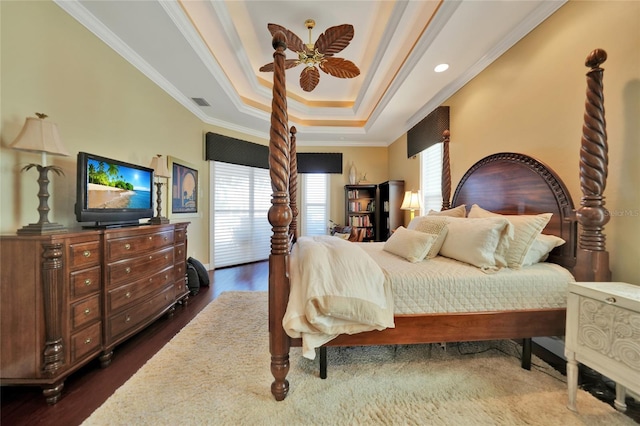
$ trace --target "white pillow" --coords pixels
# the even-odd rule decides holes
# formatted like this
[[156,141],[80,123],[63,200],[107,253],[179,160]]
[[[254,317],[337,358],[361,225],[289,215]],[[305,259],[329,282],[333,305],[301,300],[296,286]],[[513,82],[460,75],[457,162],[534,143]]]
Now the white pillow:
[[496,250],[500,244],[508,247],[509,241],[513,236],[513,227],[507,219],[498,217],[476,218],[461,218],[447,217],[448,232],[440,252],[441,255],[465,262],[480,268],[485,272],[498,270],[506,265],[505,259],[500,257]]
[[431,216],[438,216],[459,217],[463,218],[466,217],[466,205],[462,204],[462,205],[446,210],[439,211],[429,210],[428,215]]
[[334,233],[334,236],[345,240],[348,240],[351,234],[349,233],[341,233],[338,232]]
[[473,204],[469,213],[469,218],[496,217],[502,217],[507,219],[514,225],[514,238],[505,254],[508,268],[517,269],[522,267],[526,255],[536,238],[540,234],[551,218],[552,213],[545,213],[534,215],[503,215],[491,212],[481,208],[477,204]]
[[420,216],[413,219],[408,225],[407,229],[432,234],[438,237],[431,247],[426,257],[428,259],[430,259],[437,256],[444,242],[448,232],[447,223],[447,217],[431,216]]
[[399,226],[383,246],[383,250],[402,257],[411,262],[414,263],[424,260],[434,242],[437,238],[437,235],[429,234],[422,232],[407,229],[401,226]]
[[566,241],[559,237],[553,235],[541,234],[534,240],[524,259],[522,266],[526,266],[545,261],[548,257],[549,253],[556,247],[563,245]]

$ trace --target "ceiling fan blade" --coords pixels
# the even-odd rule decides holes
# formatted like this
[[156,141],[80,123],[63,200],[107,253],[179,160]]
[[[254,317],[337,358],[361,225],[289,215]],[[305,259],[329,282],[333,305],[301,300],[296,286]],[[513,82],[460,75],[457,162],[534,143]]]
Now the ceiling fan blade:
[[[300,63],[297,59],[286,59],[284,65],[286,70],[287,69],[292,68],[296,66]],[[259,71],[264,72],[273,72],[274,70],[274,64],[273,62],[262,66],[259,70]]]
[[348,24],[343,24],[337,26],[331,27],[319,36],[315,44],[315,49],[326,56],[331,56],[341,51],[348,46],[354,35],[354,29],[352,25]]
[[295,34],[289,30],[277,24],[268,23],[268,29],[273,37],[277,31],[281,31],[285,34],[287,41],[287,48],[297,53],[297,52],[306,51],[305,45],[303,41]]
[[306,67],[301,71],[300,80],[300,85],[303,90],[307,92],[313,91],[319,82],[320,75],[318,69],[315,67]]
[[353,78],[359,75],[360,71],[358,67],[352,62],[348,60],[342,58],[328,57],[320,64],[320,68],[325,72],[333,76],[340,78]]

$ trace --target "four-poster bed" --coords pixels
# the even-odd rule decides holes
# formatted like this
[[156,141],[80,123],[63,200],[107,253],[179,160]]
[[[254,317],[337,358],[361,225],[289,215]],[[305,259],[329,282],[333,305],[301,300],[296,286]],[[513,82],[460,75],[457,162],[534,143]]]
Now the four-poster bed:
[[[479,161],[466,172],[449,203],[451,187],[448,159],[448,131],[444,138],[445,151],[443,169],[443,208],[477,204],[499,214],[521,214],[554,213],[543,233],[559,236],[567,243],[551,252],[549,260],[569,270],[578,281],[608,281],[610,277],[603,227],[608,220],[602,196],[607,176],[607,149],[602,92],[602,69],[598,67],[607,58],[603,50],[596,50],[586,59],[589,67],[586,109],[580,158],[580,178],[583,195],[580,208],[575,210],[570,196],[564,185],[554,172],[537,160],[521,154],[509,153],[494,154]],[[273,36],[274,58],[274,79],[269,154],[270,174],[273,192],[268,218],[273,230],[269,263],[269,323],[272,382],[271,390],[276,400],[284,400],[288,391],[289,350],[291,346],[301,346],[301,339],[291,339],[282,327],[290,291],[290,252],[297,239],[296,229],[297,213],[295,196],[297,183],[296,156],[296,131],[293,126],[289,135],[284,63],[286,44],[284,33],[278,32]],[[564,335],[566,309],[562,307],[551,308],[479,312],[395,315],[395,328],[339,336],[328,342],[326,346],[345,346],[424,343],[503,339],[524,339],[529,346],[531,337]],[[508,184],[504,184],[505,173],[509,176]],[[530,347],[524,347],[530,358]],[[522,363],[526,368],[526,352]]]

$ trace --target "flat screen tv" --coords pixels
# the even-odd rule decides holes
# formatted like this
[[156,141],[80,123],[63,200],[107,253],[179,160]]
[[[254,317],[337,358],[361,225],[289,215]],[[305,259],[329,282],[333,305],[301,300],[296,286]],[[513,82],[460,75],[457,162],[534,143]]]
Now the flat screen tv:
[[77,158],[77,195],[75,211],[77,221],[83,223],[83,227],[94,227],[103,228],[138,225],[141,219],[153,217],[153,196],[152,192],[154,176],[154,169],[137,165],[84,152],[79,152]]

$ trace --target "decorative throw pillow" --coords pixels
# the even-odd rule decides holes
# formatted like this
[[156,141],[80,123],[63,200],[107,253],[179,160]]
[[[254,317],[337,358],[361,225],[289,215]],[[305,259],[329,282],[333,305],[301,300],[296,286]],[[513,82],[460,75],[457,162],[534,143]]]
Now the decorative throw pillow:
[[408,229],[435,235],[438,237],[431,247],[426,257],[428,259],[430,259],[437,256],[444,242],[448,232],[447,223],[447,217],[431,216],[420,216],[413,219],[409,224],[407,228]]
[[552,213],[546,213],[535,215],[503,215],[491,212],[481,208],[475,203],[471,208],[469,214],[469,218],[496,217],[502,217],[508,219],[514,227],[514,238],[505,254],[508,268],[517,269],[522,267],[526,255],[537,236],[540,234],[551,218]]
[[543,262],[548,258],[550,252],[556,247],[563,245],[566,241],[563,239],[554,235],[540,234],[534,241],[527,253],[521,266],[528,266],[536,263]]
[[424,260],[434,242],[438,236],[430,234],[422,232],[410,230],[400,226],[383,245],[383,250],[402,257],[411,262],[414,263]]
[[497,217],[479,218],[456,218],[450,217],[447,224],[448,232],[440,251],[441,255],[465,262],[480,268],[485,272],[496,271],[506,266],[506,261],[496,253],[497,245],[502,244],[508,247],[509,239],[513,238],[513,227],[507,219]]
[[459,217],[463,218],[466,217],[466,205],[462,204],[462,205],[446,210],[439,211],[429,210],[428,215],[433,216],[438,216]]

